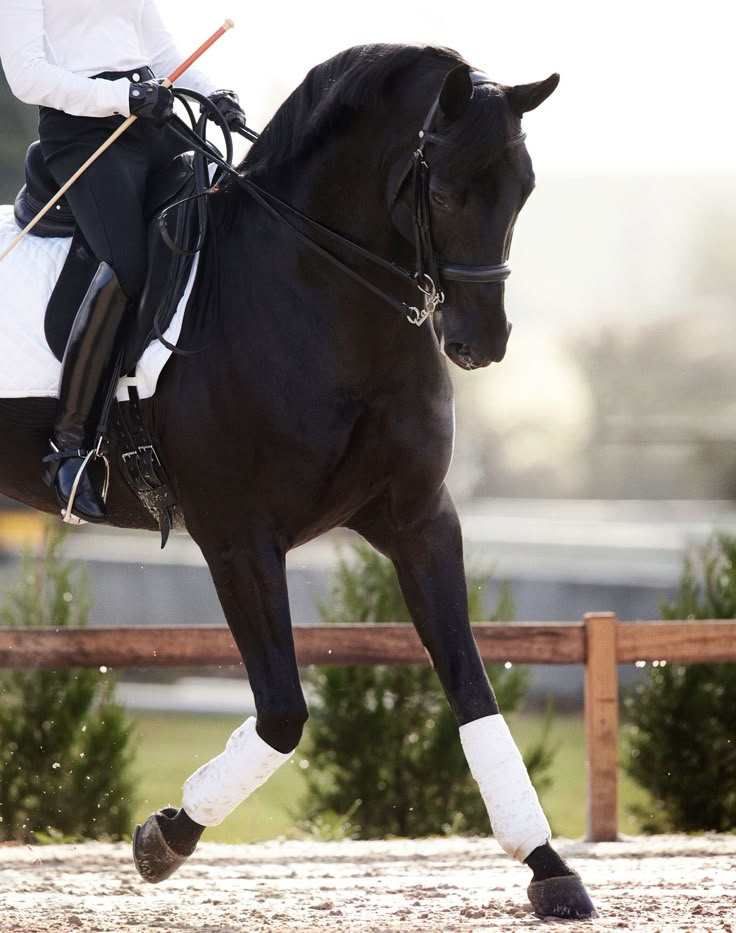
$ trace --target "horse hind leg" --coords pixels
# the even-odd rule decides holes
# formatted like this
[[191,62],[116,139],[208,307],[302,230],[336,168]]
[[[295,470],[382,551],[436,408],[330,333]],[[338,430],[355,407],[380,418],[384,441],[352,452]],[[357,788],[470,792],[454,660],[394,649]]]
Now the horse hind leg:
[[447,491],[443,489],[425,517],[408,527],[399,528],[383,504],[364,510],[350,525],[394,562],[403,594],[418,633],[428,653],[459,724],[461,742],[472,773],[478,783],[497,840],[507,853],[533,870],[533,878],[527,893],[538,916],[585,920],[597,914],[580,878],[550,846],[550,829],[519,752],[499,710],[476,645],[469,622],[461,532],[456,511]]
[[208,548],[200,543],[209,564],[228,623],[246,664],[256,702],[257,718],[250,717],[232,733],[223,752],[194,772],[184,784],[181,808],[166,807],[154,813],[135,831],[133,843],[134,861],[141,876],[148,882],[157,883],[170,877],[193,852],[206,827],[217,825],[290,758],[300,739],[307,716],[306,704],[300,687],[292,636],[283,558],[272,549],[249,546]]

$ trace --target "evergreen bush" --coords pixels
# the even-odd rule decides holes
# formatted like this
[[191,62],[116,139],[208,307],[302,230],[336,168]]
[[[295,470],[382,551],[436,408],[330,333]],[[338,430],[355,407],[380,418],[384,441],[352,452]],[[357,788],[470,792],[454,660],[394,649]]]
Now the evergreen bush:
[[[114,683],[106,672],[89,670],[0,671],[0,841],[67,841],[80,838],[119,839],[129,833],[132,819],[132,785],[128,725],[123,709],[114,701]],[[24,557],[20,582],[8,593],[0,614],[0,625],[17,627],[46,626],[62,628],[87,624],[90,605],[89,585],[59,556],[63,533],[49,524],[43,555],[35,561]]]
[[[731,831],[736,829],[736,663],[666,664],[666,659],[650,668],[648,678],[625,699],[628,747],[624,765],[628,773],[651,794],[652,806],[632,808],[647,831]],[[660,604],[663,619],[736,619],[736,537],[716,533],[696,556],[687,558],[674,601]]]
[[[316,667],[311,681],[314,694],[304,756],[308,764],[304,827],[323,838],[404,836],[415,837],[444,833],[489,834],[490,826],[486,809],[462,752],[457,723],[432,668],[416,666]],[[340,560],[329,603],[319,607],[325,622],[399,622],[410,621],[392,564],[361,542]],[[502,711],[509,712],[518,706],[529,684],[526,669],[489,666],[488,671]],[[548,716],[542,739],[525,758],[538,791],[548,784],[546,772],[551,762]],[[488,616],[481,607],[482,580],[469,580],[470,618],[476,621]],[[513,609],[507,588],[502,588],[494,618],[510,619]]]

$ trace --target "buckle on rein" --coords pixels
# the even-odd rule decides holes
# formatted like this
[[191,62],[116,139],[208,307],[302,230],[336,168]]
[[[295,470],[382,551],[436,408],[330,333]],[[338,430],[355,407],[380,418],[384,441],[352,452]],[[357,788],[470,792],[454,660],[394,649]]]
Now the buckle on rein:
[[443,304],[445,300],[444,292],[436,286],[432,278],[428,274],[424,273],[422,277],[424,281],[424,286],[417,281],[417,287],[424,296],[424,305],[423,309],[403,303],[407,311],[406,318],[408,322],[419,327],[425,322],[427,318],[435,312],[439,306]]

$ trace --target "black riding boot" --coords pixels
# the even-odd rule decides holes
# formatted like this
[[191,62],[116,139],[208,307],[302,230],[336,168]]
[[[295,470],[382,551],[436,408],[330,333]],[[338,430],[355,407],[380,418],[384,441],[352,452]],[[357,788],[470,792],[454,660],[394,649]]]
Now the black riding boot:
[[59,406],[51,444],[52,453],[44,459],[44,480],[49,486],[54,485],[64,515],[76,481],[71,512],[75,517],[90,522],[102,522],[107,518],[104,501],[84,463],[94,458],[88,454],[94,435],[94,424],[90,429],[90,422],[99,409],[97,402],[101,388],[107,387],[112,377],[128,301],[112,268],[107,263],[101,262],[77,313],[63,358],[59,392]]

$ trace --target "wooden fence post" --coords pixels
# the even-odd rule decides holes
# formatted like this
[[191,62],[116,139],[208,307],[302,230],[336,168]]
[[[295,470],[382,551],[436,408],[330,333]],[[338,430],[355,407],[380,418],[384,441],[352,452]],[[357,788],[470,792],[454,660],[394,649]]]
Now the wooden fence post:
[[584,617],[586,636],[586,654],[584,688],[587,786],[587,838],[591,841],[612,841],[617,839],[618,815],[617,786],[618,758],[618,687],[617,664],[617,619],[615,613],[586,613]]

